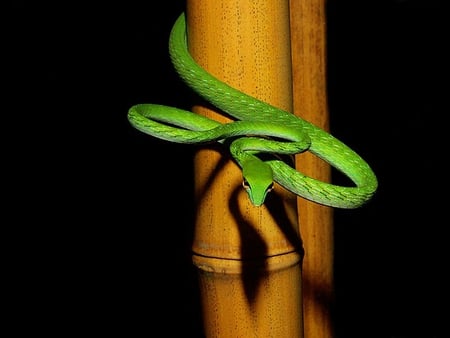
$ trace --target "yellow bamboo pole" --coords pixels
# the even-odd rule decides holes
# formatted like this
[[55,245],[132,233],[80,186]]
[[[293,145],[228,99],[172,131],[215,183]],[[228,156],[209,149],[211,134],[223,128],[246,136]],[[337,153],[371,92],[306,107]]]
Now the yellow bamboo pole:
[[[263,207],[255,207],[251,205],[242,186],[242,174],[236,164],[230,160],[226,149],[213,147],[199,150],[194,160],[197,211],[193,245],[193,263],[198,268],[205,337],[303,337],[301,295],[301,243],[299,239],[295,196],[276,186]],[[240,90],[288,111],[292,111],[291,67],[289,21],[289,0],[187,0],[188,45],[195,60],[215,76]],[[229,121],[207,106],[199,104],[193,107],[194,111],[223,122]]]
[[[334,245],[333,236],[333,209],[310,202],[303,199],[298,199],[298,207],[300,230],[305,253],[302,265],[303,321],[305,338],[330,338],[334,336],[334,328],[332,314],[334,303],[333,256]],[[326,23],[325,10],[326,0],[290,0],[292,57],[293,65],[294,113],[324,129],[329,130],[327,94],[326,85]],[[324,181],[330,181],[331,171],[329,166],[309,153],[305,153],[296,156],[296,167],[304,173]]]

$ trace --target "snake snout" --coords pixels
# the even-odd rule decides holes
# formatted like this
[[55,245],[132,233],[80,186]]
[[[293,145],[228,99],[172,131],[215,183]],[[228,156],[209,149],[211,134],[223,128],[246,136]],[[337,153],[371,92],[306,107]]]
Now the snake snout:
[[266,199],[268,193],[274,189],[274,183],[271,181],[261,185],[261,181],[257,182],[258,183],[254,185],[250,184],[248,180],[244,178],[243,182],[242,184],[248,195],[250,200],[253,205],[258,207],[263,205]]

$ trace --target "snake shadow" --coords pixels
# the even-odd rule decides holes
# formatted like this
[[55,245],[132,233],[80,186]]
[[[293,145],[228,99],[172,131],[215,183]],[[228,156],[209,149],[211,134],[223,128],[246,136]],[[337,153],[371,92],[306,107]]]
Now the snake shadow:
[[[244,218],[238,202],[238,196],[241,192],[241,186],[235,188],[229,201],[229,207],[232,214],[236,219],[239,229],[241,239],[242,267],[242,279],[245,295],[250,307],[253,304],[266,278],[268,278],[269,268],[267,262],[269,255],[268,244],[261,236],[256,229],[257,225],[250,222]],[[265,203],[270,214],[273,218],[275,223],[280,229],[286,238],[296,251],[303,257],[303,248],[301,239],[299,235],[292,226],[291,222],[286,213],[285,206],[282,201],[282,197],[273,190],[267,198]]]
[[[257,230],[257,224],[253,224],[244,217],[239,201],[238,197],[242,192],[242,185],[237,185],[230,196],[228,208],[235,219],[238,226],[241,241],[242,265],[242,279],[245,295],[249,305],[253,304],[265,280],[268,276],[268,270],[267,259],[269,255],[268,243],[261,236]],[[291,221],[287,215],[282,196],[275,189],[266,197],[265,204],[268,211],[276,224],[284,235],[286,239],[299,254],[303,257],[304,250],[300,236],[293,227]],[[224,169],[225,165],[230,159],[224,150],[224,146],[216,143],[205,145],[208,149],[219,152],[222,156],[199,193],[199,199],[209,189],[214,181],[216,176]]]

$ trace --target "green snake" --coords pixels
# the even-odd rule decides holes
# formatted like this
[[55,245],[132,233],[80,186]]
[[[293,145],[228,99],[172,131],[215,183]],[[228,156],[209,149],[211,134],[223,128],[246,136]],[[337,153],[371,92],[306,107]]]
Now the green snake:
[[[268,192],[272,190],[274,182],[295,194],[311,201],[328,206],[347,209],[360,207],[370,200],[376,191],[378,184],[376,176],[370,166],[356,153],[343,143],[322,129],[287,111],[282,110],[246,94],[217,79],[196,63],[189,52],[187,43],[185,14],[181,13],[172,28],[169,40],[169,51],[172,63],[178,74],[189,87],[233,120],[228,123],[222,123],[192,112],[168,106],[155,104],[138,104],[131,107],[128,112],[128,120],[133,127],[142,132],[167,141],[190,144],[217,142],[228,145],[232,156],[242,170],[243,184],[253,205],[260,206],[264,203]],[[281,158],[305,151],[309,151],[346,175],[355,185],[349,186],[336,185],[310,177],[296,170],[293,165],[286,162]]]

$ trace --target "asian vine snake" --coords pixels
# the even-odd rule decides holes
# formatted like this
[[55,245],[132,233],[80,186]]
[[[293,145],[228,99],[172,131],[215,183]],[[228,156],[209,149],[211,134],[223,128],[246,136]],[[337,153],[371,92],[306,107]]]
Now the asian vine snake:
[[[261,101],[227,85],[213,76],[196,63],[189,53],[187,44],[185,16],[183,12],[173,26],[169,40],[169,51],[174,68],[187,85],[217,108],[234,119],[235,121],[223,124],[203,116],[177,108],[154,104],[138,104],[131,107],[128,112],[128,119],[132,126],[149,135],[169,141],[181,143],[203,143],[216,141],[229,144],[231,154],[242,169],[244,184],[251,202],[256,206],[262,205],[274,182],[302,197],[321,204],[338,208],[358,208],[371,199],[377,188],[377,178],[368,164],[358,154],[327,132],[297,116]],[[280,159],[279,154],[294,154],[308,150],[339,170],[354,182],[355,186],[339,186],[308,177]]]

